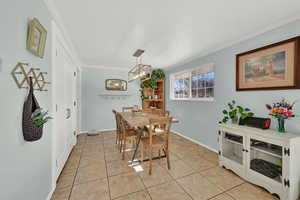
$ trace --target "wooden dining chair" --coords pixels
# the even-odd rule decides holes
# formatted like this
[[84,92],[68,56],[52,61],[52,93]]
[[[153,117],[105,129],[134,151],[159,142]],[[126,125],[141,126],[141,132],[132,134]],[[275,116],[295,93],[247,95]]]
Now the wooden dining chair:
[[[156,135],[161,134],[159,133],[163,131],[161,129],[165,128],[164,127],[164,125],[156,125],[155,128],[155,133]],[[164,111],[160,113],[160,115],[166,117],[170,117],[170,111]],[[149,128],[149,127],[150,126],[146,127]]]
[[120,114],[118,112],[118,114],[120,118],[120,122],[121,138],[121,144],[122,160],[126,159],[125,158],[125,154],[127,141],[129,141],[135,144],[136,146],[136,140],[138,132],[134,129],[129,127],[126,123],[126,121],[122,118]]
[[[145,148],[149,154],[150,158],[149,159],[149,174],[151,175],[152,171],[152,167],[153,149],[157,147],[159,156],[161,151],[165,151],[164,152],[167,158],[167,165],[169,170],[171,168],[170,164],[169,151],[169,138],[170,130],[172,119],[171,117],[159,117],[161,118],[150,119],[150,126],[148,130],[149,131],[148,136],[149,137],[145,137],[141,138],[140,146],[141,158],[142,163],[144,159],[144,154]],[[159,128],[161,133],[157,134],[157,127],[162,127],[164,128]]]
[[118,114],[116,110],[112,110],[113,113],[115,117],[116,123],[116,145],[117,143],[119,148],[120,148],[121,140],[121,135],[120,122],[121,118],[120,120],[120,115]]

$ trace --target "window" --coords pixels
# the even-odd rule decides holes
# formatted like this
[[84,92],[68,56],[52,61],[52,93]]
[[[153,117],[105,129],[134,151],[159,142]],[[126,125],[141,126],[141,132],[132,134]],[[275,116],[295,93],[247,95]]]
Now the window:
[[190,95],[190,77],[189,73],[179,73],[181,74],[174,75],[174,97],[177,98],[188,98]]
[[214,96],[214,68],[213,64],[209,64],[202,67],[174,74],[170,76],[171,85],[170,83],[170,98],[174,100],[213,100]]

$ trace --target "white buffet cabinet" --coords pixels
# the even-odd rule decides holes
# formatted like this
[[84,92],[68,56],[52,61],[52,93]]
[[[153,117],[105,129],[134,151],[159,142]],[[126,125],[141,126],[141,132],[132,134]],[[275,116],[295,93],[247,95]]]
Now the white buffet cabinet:
[[264,130],[245,126],[220,124],[219,129],[219,162],[221,166],[231,170],[246,180],[264,188],[273,194],[277,194],[281,200],[297,200],[299,196],[300,184],[300,134],[284,133],[280,133],[274,130]]

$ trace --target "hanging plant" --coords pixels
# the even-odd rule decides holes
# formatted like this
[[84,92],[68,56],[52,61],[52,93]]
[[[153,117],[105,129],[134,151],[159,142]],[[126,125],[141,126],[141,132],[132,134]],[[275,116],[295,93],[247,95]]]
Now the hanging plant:
[[34,125],[38,128],[40,128],[41,127],[51,119],[53,118],[49,116],[48,115],[48,111],[43,111],[43,109],[41,108],[36,109],[33,113],[32,112],[31,118]]

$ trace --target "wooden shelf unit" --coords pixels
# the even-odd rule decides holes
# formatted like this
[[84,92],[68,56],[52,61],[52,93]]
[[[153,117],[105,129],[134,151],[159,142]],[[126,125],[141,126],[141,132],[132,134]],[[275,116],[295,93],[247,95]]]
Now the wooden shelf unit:
[[[144,94],[145,98],[143,101],[143,108],[144,112],[146,112],[156,114],[164,114],[165,112],[165,93],[164,95],[165,87],[165,79],[160,79],[157,83],[157,88],[153,90],[154,89],[148,88],[144,88]],[[159,97],[156,99],[155,100],[154,95],[158,95]],[[151,96],[152,97],[151,99],[147,98],[147,97]],[[144,81],[148,81],[150,80],[146,80]]]

